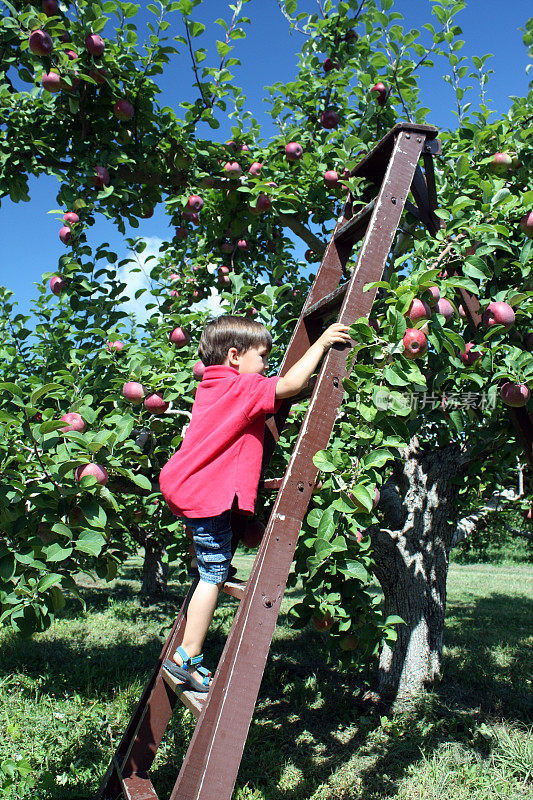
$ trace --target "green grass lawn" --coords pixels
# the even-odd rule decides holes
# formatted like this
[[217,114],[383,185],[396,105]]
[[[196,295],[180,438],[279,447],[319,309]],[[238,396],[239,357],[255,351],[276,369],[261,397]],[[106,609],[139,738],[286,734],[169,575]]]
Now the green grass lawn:
[[[235,800],[379,800],[389,798],[416,800],[514,800],[533,797],[532,654],[533,568],[527,565],[452,564],[448,584],[448,605],[443,681],[421,697],[415,709],[389,718],[373,713],[361,714],[353,700],[357,687],[350,673],[340,673],[325,663],[325,635],[310,628],[295,632],[286,626],[286,612],[299,593],[297,588],[286,594],[234,793]],[[5,630],[0,633],[0,752],[0,797],[45,800],[88,800],[92,798],[174,619],[183,589],[170,581],[175,601],[143,608],[137,600],[139,559],[127,563],[120,578],[111,585],[80,580],[88,611],[81,613],[79,604],[69,603],[52,629],[23,642]],[[169,796],[195,721],[182,707],[176,710],[153,767],[151,776],[162,800]],[[223,596],[205,650],[206,665],[214,670],[233,617],[236,600]],[[237,565],[243,577],[252,558],[237,555]]]

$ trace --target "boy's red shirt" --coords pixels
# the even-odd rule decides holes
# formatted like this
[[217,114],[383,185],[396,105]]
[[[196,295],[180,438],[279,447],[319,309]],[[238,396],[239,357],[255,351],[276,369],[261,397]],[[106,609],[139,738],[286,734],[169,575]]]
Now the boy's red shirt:
[[170,509],[175,515],[196,518],[215,516],[231,508],[236,495],[239,511],[253,514],[257,494],[263,451],[264,429],[266,416],[276,412],[282,402],[274,397],[279,376],[270,378],[254,373],[239,373],[237,369],[223,364],[206,367],[202,380],[197,389],[190,422],[180,448],[162,468],[159,479],[160,489]]

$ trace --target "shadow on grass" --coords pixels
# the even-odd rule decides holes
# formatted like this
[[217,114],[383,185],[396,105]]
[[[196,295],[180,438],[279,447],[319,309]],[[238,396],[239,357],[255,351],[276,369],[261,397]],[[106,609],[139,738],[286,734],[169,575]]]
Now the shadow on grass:
[[443,661],[443,670],[445,681],[440,688],[440,693],[449,701],[455,697],[460,704],[479,707],[483,713],[505,719],[531,720],[533,709],[530,677],[533,673],[533,659],[528,638],[531,634],[531,621],[533,617],[533,601],[524,596],[510,596],[493,592],[489,596],[480,598],[471,603],[451,603],[448,608],[445,632],[445,655]]
[[[500,718],[526,720],[528,715],[526,676],[533,671],[527,664],[528,649],[527,638],[533,603],[525,597],[495,594],[466,603],[450,602],[445,633],[446,652],[442,682],[420,698],[412,709],[391,720],[389,729],[376,735],[381,720],[376,712],[361,711],[354,699],[357,688],[352,674],[339,672],[326,664],[327,636],[309,628],[297,632],[284,629],[272,646],[236,786],[248,785],[248,798],[256,788],[266,800],[306,800],[342,770],[344,791],[341,796],[333,785],[320,797],[370,800],[396,796],[399,782],[411,765],[419,760],[421,749],[429,754],[443,742],[459,742],[486,754],[487,741],[475,731],[482,722]],[[134,679],[148,679],[165,637],[153,635],[138,645],[131,642],[131,629],[112,643],[92,644],[56,636],[53,640],[27,641],[8,639],[2,649],[1,675],[17,670],[41,679],[40,692],[56,698],[75,691],[90,700],[126,691]],[[91,800],[108,763],[104,729],[91,721],[76,754],[69,749],[50,759],[48,768],[51,775],[65,773],[75,758],[95,767],[92,788],[84,779],[74,788],[57,788],[43,797],[61,800]],[[178,612],[181,600],[141,608],[133,588],[121,586],[114,588],[83,588],[83,593],[91,612],[112,607],[116,618],[130,622],[155,620],[168,630]],[[187,711],[176,710],[162,747],[166,760],[157,760],[151,775],[161,798],[169,797],[195,724]],[[205,648],[206,665],[213,669],[221,653],[236,605],[232,599],[222,596]],[[68,604],[64,617],[79,613]],[[291,590],[290,596],[295,598],[299,590]]]

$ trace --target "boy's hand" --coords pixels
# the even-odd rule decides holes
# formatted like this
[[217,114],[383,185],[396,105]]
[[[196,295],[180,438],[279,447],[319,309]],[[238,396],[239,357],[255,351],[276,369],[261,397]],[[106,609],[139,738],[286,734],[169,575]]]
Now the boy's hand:
[[325,332],[321,335],[317,341],[317,344],[320,344],[325,352],[334,344],[339,343],[343,344],[348,343],[351,339],[350,335],[348,334],[349,326],[339,323],[334,323],[327,328]]

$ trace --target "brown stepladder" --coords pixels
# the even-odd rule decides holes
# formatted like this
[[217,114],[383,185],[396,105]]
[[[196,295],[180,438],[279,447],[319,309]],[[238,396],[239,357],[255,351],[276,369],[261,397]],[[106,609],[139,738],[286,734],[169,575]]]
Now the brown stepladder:
[[[197,717],[197,723],[169,800],[230,800],[232,794],[299,534],[318,472],[312,458],[319,449],[326,449],[343,396],[343,380],[350,346],[333,346],[324,357],[297,440],[283,478],[263,481],[259,489],[278,493],[248,581],[227,581],[223,591],[241,601],[208,693],[181,692],[179,683],[161,667],[182,641],[187,605],[197,583],[192,585],[132,717],[99,788],[94,800],[113,800],[121,795],[128,800],[159,800],[148,773],[178,699]],[[356,210],[349,194],[298,320],[279,373],[284,375],[322,333],[324,316],[337,312],[339,322],[349,325],[360,317],[369,316],[377,289],[363,293],[364,285],[381,279],[404,208],[416,216],[434,237],[439,228],[433,158],[439,151],[436,127],[400,122],[352,169],[352,176],[365,178],[368,184],[363,197],[364,206]],[[263,468],[267,467],[293,402],[299,397],[284,400],[278,412],[266,422]],[[479,322],[477,300],[460,289],[463,305],[472,323]],[[345,268],[356,244],[361,243],[355,267],[349,275]]]

